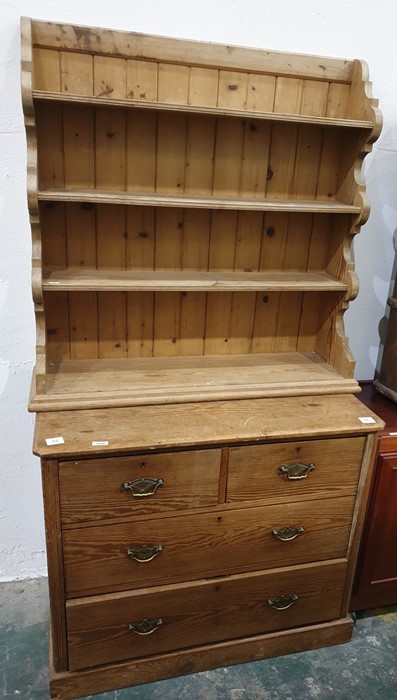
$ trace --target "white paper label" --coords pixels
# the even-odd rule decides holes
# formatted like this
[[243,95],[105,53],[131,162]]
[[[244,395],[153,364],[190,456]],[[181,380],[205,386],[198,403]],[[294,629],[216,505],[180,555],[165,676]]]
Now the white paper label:
[[55,437],[51,438],[46,438],[45,441],[48,446],[62,444],[64,444],[64,440],[63,437]]
[[93,441],[92,444],[92,446],[105,446],[109,445],[109,441]]
[[48,284],[51,285],[58,285],[61,283],[58,281],[50,281],[52,280],[48,281]]
[[397,432],[389,432],[389,435],[392,436],[397,436]]
[[362,423],[367,424],[371,424],[376,423],[376,420],[371,417],[359,417],[359,419]]

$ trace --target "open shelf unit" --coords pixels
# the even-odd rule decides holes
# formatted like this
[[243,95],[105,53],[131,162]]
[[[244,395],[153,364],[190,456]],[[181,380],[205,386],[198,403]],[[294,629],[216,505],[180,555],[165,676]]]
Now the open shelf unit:
[[354,364],[343,329],[343,314],[359,288],[350,256],[351,241],[368,215],[369,207],[359,175],[361,162],[380,132],[381,119],[367,81],[366,67],[362,62],[208,45],[203,52],[202,44],[120,32],[104,32],[25,20],[22,63],[24,112],[29,145],[28,192],[33,238],[33,287],[37,324],[37,361],[29,408],[39,411],[79,408],[359,391],[352,377]]

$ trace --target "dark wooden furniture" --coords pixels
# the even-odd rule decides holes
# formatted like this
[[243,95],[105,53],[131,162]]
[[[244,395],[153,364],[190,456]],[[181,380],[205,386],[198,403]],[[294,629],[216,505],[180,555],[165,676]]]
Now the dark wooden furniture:
[[381,366],[380,374],[374,383],[377,389],[383,394],[397,403],[397,279],[396,279],[393,296],[388,299],[388,304],[390,307],[390,313],[388,325],[388,329]]
[[397,406],[392,401],[378,393],[371,383],[365,383],[359,397],[369,408],[377,413],[386,423],[384,430],[380,433],[370,498],[363,533],[352,596],[349,610],[355,610],[397,603]]

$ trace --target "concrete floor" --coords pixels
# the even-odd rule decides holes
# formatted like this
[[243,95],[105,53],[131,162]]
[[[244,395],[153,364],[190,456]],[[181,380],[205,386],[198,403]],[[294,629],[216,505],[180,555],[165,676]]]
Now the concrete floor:
[[[354,631],[353,640],[348,644],[207,672],[89,697],[93,700],[234,700],[392,700],[397,697],[397,605],[383,610],[370,611],[360,616]],[[48,700],[48,607],[46,578],[26,581],[0,584],[0,696],[6,700]]]

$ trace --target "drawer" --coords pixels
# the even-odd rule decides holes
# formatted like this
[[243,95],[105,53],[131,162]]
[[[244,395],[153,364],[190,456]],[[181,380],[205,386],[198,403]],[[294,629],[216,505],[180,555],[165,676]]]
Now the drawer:
[[[256,499],[264,499],[270,501],[285,501],[353,494],[357,488],[365,441],[365,437],[341,438],[270,444],[233,448],[229,452],[229,466],[227,492],[227,502],[249,501]],[[287,474],[285,468],[294,465],[304,465],[301,470],[298,466],[295,471],[301,472]]]
[[[284,505],[265,506],[211,513],[157,519],[65,530],[63,534],[66,591],[68,597],[73,597],[187,580],[310,562],[346,556],[355,497],[345,497]],[[293,532],[285,531],[288,526]]]
[[155,513],[194,507],[206,507],[217,503],[220,466],[220,450],[205,450],[120,457],[68,462],[61,462],[59,466],[61,517],[63,523],[97,520],[107,518]]
[[[189,584],[174,585],[97,597],[96,599],[82,598],[67,603],[68,646],[70,670],[145,656],[192,646],[268,632],[333,619],[339,617],[346,569],[346,563],[338,561],[300,567],[274,570],[268,573],[250,573],[212,581],[201,581]],[[269,600],[275,605],[285,609],[270,607]]]

